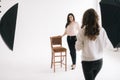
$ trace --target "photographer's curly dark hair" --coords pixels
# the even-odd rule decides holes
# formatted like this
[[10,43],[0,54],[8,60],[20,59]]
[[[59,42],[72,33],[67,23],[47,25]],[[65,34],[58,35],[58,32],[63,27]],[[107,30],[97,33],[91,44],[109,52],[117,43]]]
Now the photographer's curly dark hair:
[[85,32],[84,35],[86,36],[91,40],[95,40],[96,38],[99,34],[99,27],[98,20],[98,16],[95,10],[91,8],[86,11],[85,12],[83,16],[82,23],[81,29],[82,28],[86,27],[85,28]]

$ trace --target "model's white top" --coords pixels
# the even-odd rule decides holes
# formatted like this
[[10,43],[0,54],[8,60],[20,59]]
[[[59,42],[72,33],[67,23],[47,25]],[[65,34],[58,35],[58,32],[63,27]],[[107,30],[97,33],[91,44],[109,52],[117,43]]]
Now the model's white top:
[[77,22],[73,22],[67,26],[66,30],[65,30],[67,35],[69,36],[73,36],[77,35],[77,34],[79,30],[79,24]]
[[104,28],[101,27],[100,30],[100,32],[96,39],[97,40],[90,40],[85,36],[84,35],[84,30],[86,29],[80,29],[77,36],[77,39],[75,47],[76,47],[76,50],[82,50],[82,60],[87,61],[91,61],[101,59],[103,56],[103,49],[109,44],[111,44],[104,29]]

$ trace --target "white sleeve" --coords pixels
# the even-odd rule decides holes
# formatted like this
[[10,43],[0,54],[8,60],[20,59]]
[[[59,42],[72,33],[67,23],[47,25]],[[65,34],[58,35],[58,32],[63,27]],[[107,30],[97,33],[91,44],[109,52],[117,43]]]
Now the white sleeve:
[[78,50],[78,51],[82,49],[84,45],[84,39],[83,41],[84,35],[83,30],[81,29],[79,29],[79,31],[77,35],[77,40],[75,46],[76,50]]

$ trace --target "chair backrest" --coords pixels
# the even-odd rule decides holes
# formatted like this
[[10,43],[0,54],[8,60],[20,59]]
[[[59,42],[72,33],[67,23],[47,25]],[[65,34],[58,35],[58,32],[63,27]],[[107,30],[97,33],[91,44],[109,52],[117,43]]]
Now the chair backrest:
[[59,45],[57,46],[62,46],[62,37],[60,36],[51,36],[50,39],[51,43],[51,47],[55,46]]

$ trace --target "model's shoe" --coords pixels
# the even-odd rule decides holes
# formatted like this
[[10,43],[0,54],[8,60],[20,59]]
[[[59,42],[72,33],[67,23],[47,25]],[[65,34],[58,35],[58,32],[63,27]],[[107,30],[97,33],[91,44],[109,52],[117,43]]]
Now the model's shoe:
[[70,66],[73,67],[73,65]]
[[71,70],[74,70],[76,66],[77,65],[71,65],[72,69],[71,67]]

